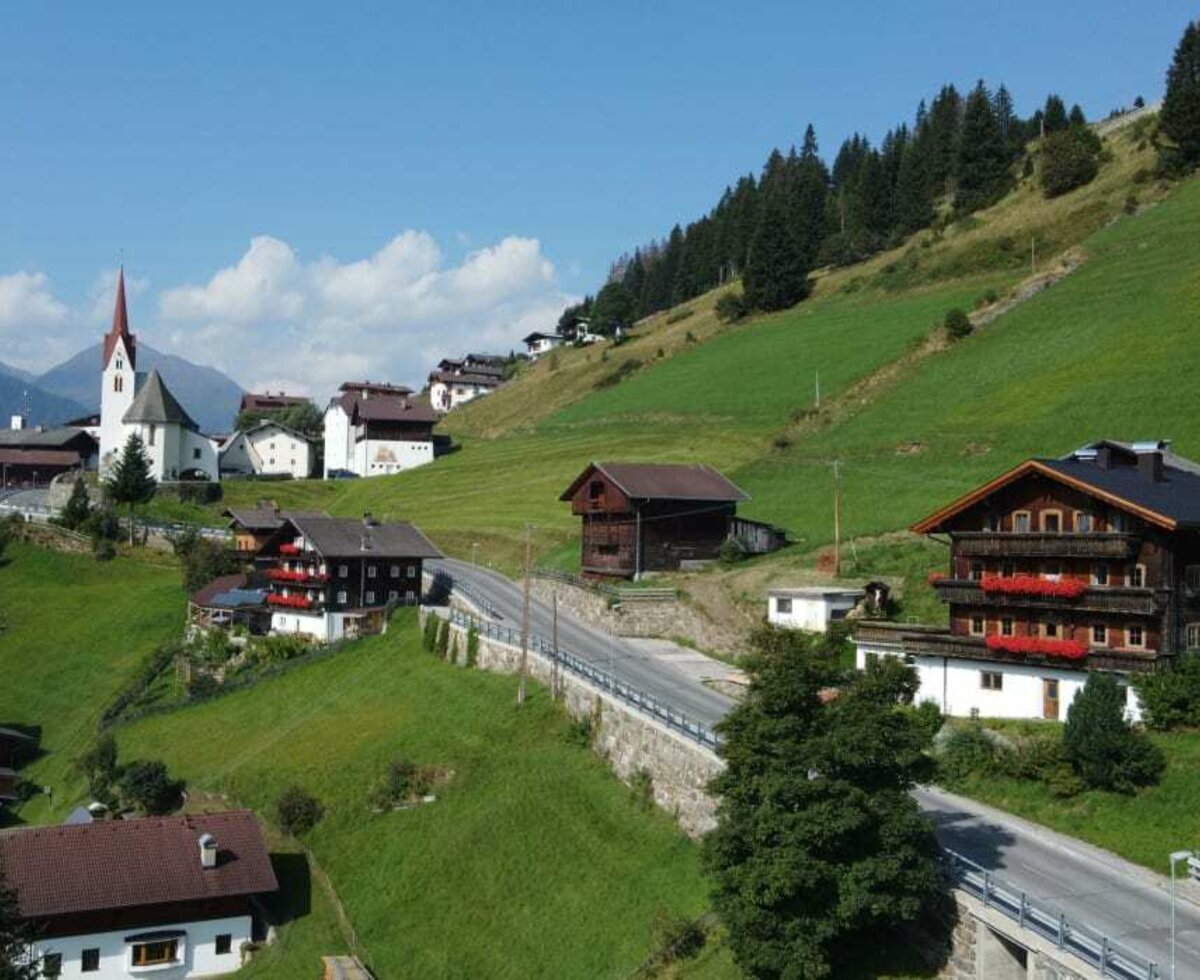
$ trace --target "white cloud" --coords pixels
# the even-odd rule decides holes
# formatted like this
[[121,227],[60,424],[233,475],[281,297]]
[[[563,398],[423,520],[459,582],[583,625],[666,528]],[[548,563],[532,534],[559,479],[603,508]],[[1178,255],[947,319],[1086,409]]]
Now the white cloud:
[[562,307],[578,299],[560,290],[554,268],[535,239],[512,237],[466,255],[458,265],[448,266],[437,244],[429,234],[409,229],[364,259],[343,263],[329,256],[303,263],[288,243],[269,236],[257,236],[235,265],[219,270],[203,285],[186,285],[164,291],[159,298],[159,310],[172,350],[198,361],[215,364],[249,387],[302,391],[323,399],[341,382],[355,377],[404,382],[417,387],[439,357],[482,349],[505,352],[516,347],[523,333],[552,326]]
[[68,316],[68,307],[53,295],[49,279],[44,273],[19,271],[0,277],[0,342],[4,361],[15,366],[35,370],[46,365],[47,352],[61,351],[64,344],[58,339],[46,335],[62,328]]

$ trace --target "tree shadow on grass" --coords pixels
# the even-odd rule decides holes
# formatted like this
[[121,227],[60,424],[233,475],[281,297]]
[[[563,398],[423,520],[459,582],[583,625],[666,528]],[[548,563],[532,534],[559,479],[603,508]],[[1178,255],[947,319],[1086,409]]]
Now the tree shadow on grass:
[[279,891],[261,900],[268,922],[278,928],[310,914],[312,901],[312,876],[307,857],[304,853],[292,852],[275,852],[269,855],[279,884]]

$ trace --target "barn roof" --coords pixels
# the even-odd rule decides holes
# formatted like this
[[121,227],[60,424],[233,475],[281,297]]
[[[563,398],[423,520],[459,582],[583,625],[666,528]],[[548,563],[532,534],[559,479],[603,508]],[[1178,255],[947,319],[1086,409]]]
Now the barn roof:
[[[0,834],[0,865],[7,885],[16,892],[21,916],[33,918],[266,893],[277,890],[278,885],[257,820],[249,810],[173,817],[102,821],[87,825],[64,825],[23,829]],[[210,833],[219,845],[216,868],[201,867],[199,837]]]
[[723,502],[738,502],[750,499],[749,495],[714,468],[704,464],[661,464],[592,462],[560,496],[560,500],[570,500],[582,484],[598,471],[606,476],[630,498],[641,500],[681,500]]

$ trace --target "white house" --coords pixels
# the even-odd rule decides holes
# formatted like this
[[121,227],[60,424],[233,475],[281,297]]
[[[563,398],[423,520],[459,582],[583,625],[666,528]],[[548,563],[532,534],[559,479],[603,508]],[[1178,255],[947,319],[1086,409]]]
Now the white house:
[[565,342],[565,338],[556,333],[533,332],[521,340],[526,346],[529,357],[535,359],[561,345]]
[[129,980],[151,976],[170,980],[232,973],[243,964],[243,947],[255,939],[254,900],[279,888],[258,823],[249,810],[173,817],[100,821],[86,824],[24,829],[0,835],[0,865],[4,868],[6,884],[16,893],[19,915],[32,926],[37,937],[30,952],[46,976],[103,980]]
[[350,473],[361,477],[393,474],[432,462],[434,456],[433,427],[440,417],[429,404],[413,398],[409,388],[365,382],[347,382],[340,386],[341,395],[330,402],[324,416],[324,475],[326,479]]
[[461,360],[444,358],[430,374],[428,379],[430,403],[435,410],[442,414],[479,397],[490,393],[504,383],[504,371],[501,358],[490,355],[479,355],[469,354]]
[[311,475],[314,454],[313,441],[299,432],[268,419],[262,421],[246,430],[233,433],[221,446],[219,456],[220,471],[224,474],[288,475],[295,479],[304,479]]
[[843,620],[865,596],[865,590],[815,586],[814,587],[780,588],[770,589],[768,595],[768,621],[775,626],[825,633],[830,623]]
[[152,476],[159,482],[183,479],[219,480],[217,450],[213,440],[200,433],[198,426],[169,390],[156,370],[147,375],[136,371],[136,337],[129,330],[123,271],[119,273],[112,329],[104,337],[103,350],[101,407],[99,430],[99,468],[101,476],[109,475],[131,433],[139,433],[151,463]]

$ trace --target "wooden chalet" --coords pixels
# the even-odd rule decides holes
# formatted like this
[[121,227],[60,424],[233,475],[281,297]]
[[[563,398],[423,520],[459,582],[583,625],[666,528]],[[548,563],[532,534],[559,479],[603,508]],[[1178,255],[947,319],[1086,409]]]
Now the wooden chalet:
[[[947,572],[930,583],[950,609],[950,627],[944,630],[915,630],[867,623],[857,630],[860,652],[899,652],[913,659],[922,675],[922,690],[934,693],[948,713],[965,714],[972,710],[989,716],[1061,718],[1091,669],[1129,674],[1156,670],[1179,654],[1200,649],[1200,465],[1173,454],[1167,442],[1125,443],[1101,440],[1060,459],[1030,459],[913,525],[917,533],[945,536],[950,546]],[[1136,697],[1129,691],[1129,710],[1137,715]]]
[[645,571],[674,570],[689,562],[717,559],[721,546],[733,537],[749,551],[773,550],[782,541],[781,531],[736,517],[737,504],[750,497],[715,469],[705,465],[686,465],[592,462],[560,496],[582,520],[581,570],[586,574],[637,578]]
[[260,502],[253,507],[228,508],[223,512],[223,516],[229,519],[229,526],[234,538],[234,549],[241,555],[254,556],[278,529],[282,527],[284,521],[288,516],[316,517],[327,516],[323,511],[281,511],[273,501]]
[[259,824],[249,810],[172,817],[106,821],[25,829],[0,834],[0,865],[6,885],[15,892],[20,917],[31,925],[35,939],[31,952],[46,977],[94,974],[102,979],[157,975],[176,977],[210,976],[233,972],[242,965],[244,946],[258,937],[254,901],[279,889]]

